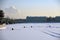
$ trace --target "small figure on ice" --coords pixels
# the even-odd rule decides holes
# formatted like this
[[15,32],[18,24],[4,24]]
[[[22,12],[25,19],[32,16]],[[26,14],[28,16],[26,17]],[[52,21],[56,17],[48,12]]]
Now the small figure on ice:
[[32,26],[31,27],[32,29]]
[[14,28],[11,29],[14,30]]
[[49,28],[51,28],[51,25],[49,25]]
[[26,28],[25,25],[24,28]]

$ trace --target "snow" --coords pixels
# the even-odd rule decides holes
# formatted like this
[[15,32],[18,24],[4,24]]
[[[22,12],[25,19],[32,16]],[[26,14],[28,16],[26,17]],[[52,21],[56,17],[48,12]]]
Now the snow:
[[[0,39],[3,40],[60,40],[60,23],[22,23],[18,24],[12,24],[4,26],[7,28],[3,30],[0,30]],[[12,30],[13,27],[14,30]],[[32,27],[31,28],[31,26],[32,26]]]

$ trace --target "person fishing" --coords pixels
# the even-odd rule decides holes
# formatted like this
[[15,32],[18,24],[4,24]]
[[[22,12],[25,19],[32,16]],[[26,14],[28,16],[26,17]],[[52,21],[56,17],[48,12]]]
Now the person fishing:
[[32,26],[31,27],[32,29]]
[[26,28],[25,25],[24,28]]
[[14,30],[14,28],[11,29]]
[[51,28],[51,25],[49,25],[49,28]]

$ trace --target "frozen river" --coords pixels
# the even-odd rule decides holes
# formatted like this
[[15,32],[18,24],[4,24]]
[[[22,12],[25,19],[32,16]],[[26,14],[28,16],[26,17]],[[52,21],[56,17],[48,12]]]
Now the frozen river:
[[[0,30],[0,40],[60,40],[60,23],[23,23],[19,24],[12,24],[4,26],[7,28],[5,29]],[[14,30],[12,30],[13,27]]]

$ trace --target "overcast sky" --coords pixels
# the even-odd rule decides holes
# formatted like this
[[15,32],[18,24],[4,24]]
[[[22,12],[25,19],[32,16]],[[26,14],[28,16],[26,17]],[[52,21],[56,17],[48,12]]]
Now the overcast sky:
[[[6,15],[7,17],[7,13],[9,17],[9,14],[11,18],[23,18],[27,16],[60,16],[60,0],[0,0],[1,7],[0,5],[1,9],[5,10],[5,12],[7,12]],[[9,11],[11,10],[12,10],[14,11]],[[18,15],[20,16],[17,16]],[[8,11],[7,11],[7,10],[8,10]]]

